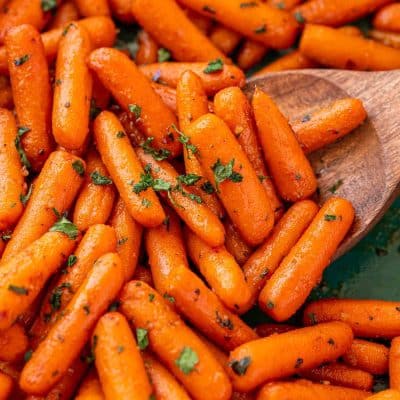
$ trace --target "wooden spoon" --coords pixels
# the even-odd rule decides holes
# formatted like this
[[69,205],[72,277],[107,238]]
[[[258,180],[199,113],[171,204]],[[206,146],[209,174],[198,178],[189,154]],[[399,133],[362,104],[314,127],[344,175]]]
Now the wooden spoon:
[[368,114],[366,122],[355,131],[337,142],[310,155],[310,159],[318,178],[321,203],[334,194],[327,190],[340,180],[344,181],[335,194],[351,201],[356,211],[356,219],[351,231],[337,252],[338,257],[357,243],[379,220],[400,192],[400,70],[383,72],[363,72],[332,70],[297,70],[269,74],[265,76],[250,79],[244,89],[247,95],[251,97],[256,86],[265,91],[275,100],[284,114],[291,120],[297,119],[312,111],[326,105],[334,100],[346,97],[355,97],[361,99]]

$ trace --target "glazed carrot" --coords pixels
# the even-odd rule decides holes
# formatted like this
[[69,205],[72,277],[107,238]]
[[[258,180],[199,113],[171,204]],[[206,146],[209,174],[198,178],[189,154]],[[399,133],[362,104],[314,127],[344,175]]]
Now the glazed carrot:
[[183,387],[177,382],[173,376],[162,364],[157,361],[155,357],[146,352],[145,351],[142,355],[146,369],[146,370],[149,375],[151,382],[153,386],[155,395],[158,400],[167,400],[171,399],[178,400],[190,400],[189,396]]
[[139,48],[135,56],[135,61],[138,65],[154,63],[158,61],[158,53],[159,47],[156,41],[152,37],[151,35],[144,30],[141,30],[138,34],[138,40]]
[[234,134],[253,167],[264,187],[274,212],[277,221],[282,215],[283,211],[283,207],[282,203],[278,197],[272,182],[266,169],[260,144],[257,135],[257,131],[251,106],[245,94],[238,87],[229,87],[218,92],[214,98],[214,107],[216,115],[220,117],[228,126]]
[[390,4],[382,8],[376,13],[372,22],[374,27],[379,30],[392,32],[396,32],[400,33],[400,4],[394,3],[395,4]]
[[243,240],[236,228],[230,220],[226,218],[224,222],[224,225],[226,233],[225,242],[225,246],[228,252],[232,254],[236,261],[241,266],[246,263],[252,252],[252,248]]
[[190,9],[184,9],[185,13],[189,19],[203,34],[208,35],[210,31],[214,24],[213,20],[210,18],[206,16],[200,14]]
[[176,96],[176,91],[174,88],[161,84],[155,82],[151,82],[151,85],[155,93],[159,95],[164,103],[175,115],[177,111]]
[[363,32],[358,27],[351,25],[346,25],[339,28],[338,29],[339,31],[344,32],[349,35],[353,36],[357,36],[361,37],[363,36]]
[[48,279],[57,269],[73,250],[76,244],[75,240],[78,234],[78,231],[71,233],[69,238],[69,236],[60,232],[48,232],[14,256],[8,261],[2,261],[1,265],[0,280],[1,284],[0,289],[0,330],[4,330],[10,327],[15,320],[17,316],[26,311],[38,295]]
[[167,63],[158,63],[142,66],[141,65],[140,70],[147,78],[165,83],[172,87],[176,87],[182,74],[186,71],[190,70],[200,77],[206,94],[210,96],[213,95],[223,88],[231,86],[237,86],[242,87],[245,83],[245,77],[243,71],[233,65],[221,64],[221,69],[211,73],[207,73],[210,64],[197,62],[195,63],[169,62]]
[[74,400],[103,400],[105,399],[103,391],[99,380],[96,374],[92,370],[85,378],[81,384],[78,392]]
[[127,320],[124,316],[117,312],[111,312],[102,316],[98,322],[92,336],[92,346],[95,358],[95,363],[103,391],[106,399],[129,399],[148,400],[151,396],[153,390],[150,384],[137,344]]
[[92,78],[93,83],[92,92],[91,106],[90,111],[90,115],[91,119],[95,118],[101,110],[106,110],[110,102],[111,97],[110,93],[104,86],[95,74]]
[[182,383],[190,395],[195,399],[204,399],[204,390],[207,389],[207,398],[211,400],[230,399],[231,393],[231,385],[227,376],[222,368],[212,354],[191,329],[189,329],[179,317],[156,291],[142,282],[136,281],[130,281],[124,288],[121,295],[121,308],[123,313],[134,323],[135,327],[145,330],[148,338],[149,347]]
[[264,92],[256,88],[252,102],[261,143],[266,161],[275,184],[279,193],[283,199],[294,202],[311,196],[317,190],[317,181],[311,166],[298,143],[292,130],[288,122],[272,99]]
[[118,20],[125,23],[129,24],[134,22],[135,20],[133,16],[132,11],[131,0],[125,1],[127,0],[108,0],[109,6],[111,10],[112,15]]
[[28,347],[28,339],[21,325],[15,324],[8,329],[4,331],[0,332],[0,360],[5,361],[17,361],[21,359]]
[[273,226],[274,220],[273,211],[265,190],[245,153],[226,124],[215,115],[207,114],[191,124],[185,133],[190,137],[191,143],[197,147],[199,152],[199,159],[209,181],[216,187],[217,193],[225,208],[227,213],[245,241],[250,245],[255,245],[261,243],[269,233]]
[[110,16],[110,9],[107,0],[74,0],[75,3],[80,15],[84,17],[103,16]]
[[13,109],[14,107],[12,91],[10,83],[9,78],[5,76],[0,76],[0,108],[2,108]]
[[149,286],[154,287],[153,276],[152,278],[151,270],[141,265],[137,265],[133,278],[135,280],[142,281],[149,285]]
[[392,48],[400,49],[400,33],[395,33],[377,30],[375,29],[371,29],[368,33],[371,38],[387,46],[394,47]]
[[301,147],[305,153],[309,153],[334,142],[352,131],[361,124],[366,119],[367,115],[362,103],[359,99],[353,98],[345,98],[334,101],[325,107],[305,115],[301,119],[291,123],[292,128]]
[[81,184],[85,166],[84,162],[79,158],[72,155],[66,152],[56,151],[50,155],[34,183],[33,190],[24,212],[13,232],[12,238],[7,244],[6,248],[3,255],[2,261],[8,261],[26,247],[41,236],[56,222],[57,218],[54,209],[61,214],[65,212],[70,207]]
[[113,228],[100,224],[91,226],[83,237],[74,254],[69,257],[66,265],[59,277],[52,282],[46,295],[43,300],[39,313],[29,333],[31,346],[34,350],[38,345],[46,336],[50,329],[60,317],[75,293],[77,292],[86,277],[90,272],[96,260],[106,253],[115,251],[116,247],[116,236]]
[[213,18],[226,26],[231,28],[249,38],[270,47],[277,48],[286,48],[291,46],[295,40],[298,26],[295,19],[290,15],[284,11],[275,8],[257,1],[251,2],[251,6],[243,6],[242,0],[209,0],[205,8],[203,0],[180,0],[180,3],[198,12]]
[[274,228],[271,234],[261,246],[252,254],[243,267],[244,275],[247,282],[250,288],[252,301],[249,303],[253,305],[266,282],[274,273],[282,261],[288,254],[310,224],[318,211],[318,207],[312,200],[304,200],[294,204],[283,216]]
[[300,44],[300,51],[307,57],[323,65],[343,69],[368,70],[385,70],[396,69],[400,67],[400,50],[392,48],[362,37],[351,36],[339,30],[324,26],[318,25],[306,25]]
[[57,7],[56,12],[48,28],[50,30],[64,27],[66,23],[67,24],[71,22],[79,19],[79,12],[74,2],[72,1],[66,1]]
[[104,48],[93,51],[89,58],[89,66],[98,76],[104,85],[113,95],[124,110],[130,111],[136,115],[138,127],[148,137],[153,137],[155,147],[168,149],[173,157],[179,153],[181,148],[177,138],[177,134],[172,127],[176,123],[176,119],[172,112],[166,107],[160,98],[153,90],[150,84],[127,56],[115,49],[108,49]]
[[396,390],[390,389],[388,389],[375,394],[367,398],[369,400],[400,400],[400,392]]
[[271,5],[280,9],[289,10],[293,9],[293,8],[302,2],[302,0],[267,0],[267,4]]
[[370,373],[338,363],[331,363],[303,372],[300,375],[305,378],[317,382],[327,382],[333,385],[368,391],[372,389],[374,377]]
[[392,0],[354,0],[346,2],[339,0],[311,0],[293,9],[293,13],[297,20],[304,22],[332,26],[339,26],[354,21],[367,15],[386,4],[390,3]]
[[400,390],[400,370],[399,366],[400,358],[400,338],[397,337],[392,340],[390,348],[389,357],[389,369],[390,387],[391,389]]
[[158,43],[169,50],[176,61],[206,61],[219,58],[224,58],[223,53],[216,48],[211,42],[188,18],[182,9],[178,6],[174,0],[153,0],[151,3],[146,0],[134,0],[132,3],[132,11],[134,16],[139,23],[146,31],[150,32]]
[[381,344],[359,339],[355,339],[350,348],[342,357],[344,363],[355,368],[357,368],[375,375],[382,375],[387,373],[388,369],[389,354],[389,350],[385,345]]
[[156,161],[151,154],[147,154],[143,149],[138,149],[137,154],[143,166],[147,166],[148,172],[156,183],[160,184],[160,192],[167,200],[170,205],[193,232],[197,234],[211,246],[218,246],[223,244],[225,232],[222,224],[219,219],[207,206],[203,204],[201,198],[199,198],[191,192],[191,182],[185,179],[191,175],[179,175],[172,165],[166,161]]
[[286,400],[322,400],[362,400],[367,398],[372,393],[353,389],[340,387],[331,385],[311,383],[311,382],[304,380],[295,380],[297,381],[271,383],[264,385],[258,395],[257,400],[282,400],[283,398]]
[[[317,366],[323,362],[332,361],[345,353],[350,346],[353,339],[352,331],[346,324],[338,322],[322,324],[312,327],[297,329],[289,332],[268,337],[249,342],[238,347],[230,353],[229,362],[234,387],[240,391],[250,391],[265,382],[289,376]],[[271,361],[266,363],[266,358]]]
[[98,150],[102,159],[110,174],[129,212],[134,219],[144,226],[151,227],[159,225],[165,217],[163,210],[157,197],[152,188],[147,186],[142,190],[136,190],[134,185],[138,185],[144,175],[144,172],[136,155],[117,117],[109,111],[103,111],[96,119],[94,123],[94,132]]
[[70,24],[66,33],[60,43],[57,57],[56,70],[56,80],[54,94],[52,126],[55,139],[59,145],[67,149],[76,150],[82,149],[87,137],[89,130],[89,118],[90,102],[92,90],[92,81],[90,73],[86,63],[86,59],[90,53],[92,47],[89,35],[85,29],[75,24]]
[[2,372],[0,372],[0,398],[4,400],[8,399],[13,387],[13,381],[11,377]]
[[31,394],[44,394],[54,385],[67,370],[73,361],[79,354],[88,338],[92,329],[100,315],[102,315],[118,292],[123,284],[123,271],[119,257],[114,253],[107,253],[98,259],[94,267],[88,275],[65,309],[64,317],[59,319],[53,326],[47,336],[40,344],[22,371],[19,383],[23,390]]
[[242,70],[247,70],[251,68],[261,61],[268,51],[268,48],[261,44],[257,42],[250,40],[246,40],[241,47],[237,56],[237,64]]
[[310,303],[305,309],[303,319],[305,324],[308,325],[317,322],[333,321],[333,320],[345,322],[352,327],[356,337],[377,338],[392,338],[399,336],[400,328],[400,319],[398,318],[400,310],[400,303],[396,302],[375,300],[332,299],[325,299]]
[[230,29],[222,25],[217,25],[210,33],[209,37],[212,43],[221,51],[226,55],[231,54],[239,44],[241,40],[241,34]]
[[278,267],[261,292],[259,298],[259,306],[276,321],[284,321],[294,314],[304,302],[314,286],[318,283],[324,270],[329,264],[337,248],[353,223],[354,215],[354,210],[350,202],[342,198],[332,197],[326,201],[307,229]]
[[111,213],[113,207],[115,192],[107,170],[96,151],[90,150],[85,161],[87,166],[86,171],[85,180],[76,202],[73,215],[73,221],[80,231],[85,231],[92,225],[105,223],[108,219]]
[[2,177],[0,181],[0,230],[5,230],[12,227],[18,220],[23,211],[23,205],[20,199],[25,193],[24,186],[24,180],[23,171],[19,155],[16,148],[15,143],[17,136],[17,130],[15,120],[13,115],[10,111],[0,108],[0,173]]
[[257,325],[254,330],[261,337],[265,337],[270,336],[274,334],[279,334],[288,332],[293,330],[297,328],[296,327],[292,325],[283,324],[269,323],[263,323],[258,325]]

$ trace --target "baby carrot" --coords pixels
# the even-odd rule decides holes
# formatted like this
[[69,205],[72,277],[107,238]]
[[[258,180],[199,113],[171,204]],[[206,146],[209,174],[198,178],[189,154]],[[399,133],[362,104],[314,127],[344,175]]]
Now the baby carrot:
[[250,245],[256,245],[262,242],[273,227],[274,217],[273,211],[265,190],[245,153],[226,124],[219,118],[212,114],[207,114],[190,125],[186,132],[190,139],[192,144],[198,148],[200,161],[209,181],[213,184],[230,218],[246,242]]
[[99,380],[96,374],[93,371],[87,375],[81,384],[78,392],[74,400],[103,400],[105,399],[103,391]]
[[0,272],[0,330],[4,330],[10,327],[17,317],[28,309],[44,286],[47,280],[58,268],[75,247],[78,231],[74,232],[71,226],[70,235],[59,232],[48,232],[14,256],[8,261],[2,261]]
[[5,230],[12,227],[17,222],[23,211],[23,205],[20,199],[24,194],[24,180],[23,171],[19,155],[16,147],[17,131],[15,120],[13,114],[9,111],[4,109],[0,109],[0,174],[2,178],[0,181],[0,230]]
[[142,355],[146,369],[146,370],[149,375],[151,382],[153,386],[156,399],[163,400],[173,399],[176,400],[190,400],[190,398],[186,391],[176,380],[173,376],[162,364],[157,361],[155,357],[146,352],[145,351]]
[[28,347],[28,338],[25,333],[21,325],[15,324],[6,330],[0,332],[0,360],[9,362],[18,361],[21,359]]
[[231,221],[227,218],[225,218],[224,225],[226,233],[225,242],[225,246],[229,253],[231,253],[235,259],[237,263],[241,266],[246,263],[252,252],[252,248],[243,240],[236,228]]
[[176,95],[176,91],[174,88],[161,84],[155,82],[151,82],[151,85],[155,93],[160,96],[163,102],[167,107],[169,109],[175,114],[177,113]]
[[146,177],[153,178],[155,185],[163,196],[165,196],[169,204],[177,213],[193,232],[197,234],[211,246],[218,246],[223,244],[225,232],[222,224],[219,219],[207,206],[203,204],[202,199],[191,192],[192,178],[198,179],[190,175],[179,175],[172,165],[166,161],[156,161],[151,154],[146,154],[146,150],[138,149],[137,154],[143,166],[147,167]]
[[390,348],[389,357],[389,369],[390,387],[391,389],[400,390],[400,337],[397,337],[392,340]]
[[79,11],[79,14],[84,17],[101,16],[110,16],[110,11],[109,6],[107,0],[74,0],[75,3]]
[[151,35],[144,30],[141,30],[138,34],[138,43],[139,47],[137,52],[135,56],[135,61],[138,65],[154,63],[158,61],[158,53],[159,47],[156,41],[152,37]]
[[149,347],[183,384],[188,393],[195,399],[204,399],[204,393],[207,389],[207,400],[226,400],[230,399],[232,389],[228,378],[223,369],[208,349],[194,333],[179,317],[156,291],[142,282],[136,281],[130,281],[124,288],[121,295],[121,307],[122,311],[138,330],[139,327],[148,339]]
[[396,390],[391,389],[387,389],[387,390],[382,391],[375,394],[367,398],[367,400],[400,400],[400,392]]
[[310,153],[336,141],[356,128],[366,119],[367,115],[362,103],[359,99],[353,98],[345,98],[331,102],[328,106],[315,111],[315,112],[304,115],[302,119],[295,121],[291,124],[292,128],[301,147],[305,153]]
[[168,149],[172,157],[178,155],[181,149],[177,134],[172,126],[177,123],[174,115],[165,105],[157,94],[155,93],[147,79],[142,75],[135,65],[126,55],[115,49],[102,48],[94,51],[89,58],[89,66],[97,75],[105,86],[112,94],[123,109],[135,114],[138,126],[143,133],[148,137],[153,137],[155,147]]
[[312,25],[310,24],[305,27],[300,44],[300,51],[307,57],[323,65],[336,68],[344,69],[367,70],[387,70],[400,68],[400,50],[389,47],[372,40],[367,39],[363,37],[351,36],[346,33],[336,29],[320,25]]
[[282,216],[283,210],[283,205],[276,193],[275,189],[266,169],[260,144],[257,135],[257,131],[251,106],[245,94],[238,87],[229,87],[218,92],[214,98],[214,108],[215,114],[223,120],[234,134],[253,167],[264,187],[275,214],[275,218],[278,219]]
[[120,289],[123,283],[123,271],[119,257],[114,253],[107,253],[98,259],[94,267],[88,275],[65,309],[65,314],[53,326],[47,336],[40,344],[22,371],[19,383],[21,388],[29,394],[44,394],[58,381],[81,351],[91,332],[99,316],[103,314]]
[[209,37],[212,43],[220,50],[226,55],[231,54],[239,44],[241,40],[241,34],[230,29],[222,25],[217,25],[210,33]]
[[135,272],[133,276],[133,279],[138,281],[142,281],[149,285],[149,286],[154,287],[154,284],[152,274],[150,269],[145,267],[141,265],[137,265]]
[[66,30],[66,34],[60,42],[57,58],[56,69],[56,80],[54,94],[52,126],[55,139],[59,145],[67,149],[76,150],[82,149],[87,137],[89,130],[89,118],[90,102],[92,90],[92,79],[88,68],[86,64],[86,59],[90,53],[92,47],[89,35],[85,29],[76,24],[70,24]]
[[[352,331],[346,324],[338,322],[322,324],[311,327],[298,329],[285,333],[271,336],[249,342],[238,347],[230,353],[229,362],[234,387],[240,391],[250,391],[265,382],[289,376],[317,366],[324,362],[333,361],[346,352],[350,346],[353,339]],[[270,362],[264,362],[267,358]]]
[[257,334],[261,337],[265,337],[270,336],[274,334],[279,334],[288,332],[293,330],[297,328],[296,327],[292,325],[285,324],[269,323],[264,323],[257,325],[254,329]]
[[91,105],[90,114],[91,119],[94,119],[97,114],[102,110],[106,109],[109,105],[111,97],[110,92],[106,89],[98,78],[94,75],[92,78],[93,82],[92,93]]
[[108,0],[109,6],[111,10],[112,15],[118,20],[127,24],[133,23],[135,20],[134,16],[133,18],[132,10],[131,1],[121,0]]
[[52,150],[51,123],[51,91],[48,67],[43,45],[39,32],[32,25],[20,25],[9,30],[5,38],[5,45],[7,53],[8,65],[14,101],[20,129],[25,131],[20,140],[29,162],[35,171],[39,171]]
[[12,110],[14,107],[12,91],[9,79],[7,76],[0,76],[0,108],[4,108]]
[[85,231],[92,225],[105,223],[108,219],[111,213],[113,206],[115,194],[112,181],[109,177],[108,171],[95,150],[90,150],[85,161],[87,166],[86,171],[85,180],[76,202],[73,215],[73,221],[80,231]]
[[91,226],[83,237],[74,253],[67,260],[67,264],[58,278],[52,282],[46,295],[43,300],[39,313],[29,333],[31,340],[31,346],[35,349],[40,342],[45,338],[50,329],[60,317],[75,293],[77,292],[86,277],[90,272],[96,260],[106,253],[115,251],[116,247],[116,236],[113,228],[100,224]]
[[288,254],[293,247],[310,224],[318,211],[318,207],[312,200],[304,200],[294,204],[283,216],[275,226],[271,234],[261,246],[252,254],[243,267],[244,275],[247,282],[250,288],[252,300],[249,304],[253,305],[256,299],[267,280],[271,277],[282,261]]
[[302,305],[313,288],[319,281],[324,270],[329,264],[337,248],[353,223],[354,215],[354,210],[350,202],[342,198],[332,197],[326,201],[307,229],[278,267],[261,292],[259,298],[259,306],[276,321],[284,321],[294,314]]
[[154,81],[162,82],[172,87],[176,87],[182,74],[186,71],[190,70],[200,77],[206,94],[210,96],[222,89],[231,86],[237,86],[242,87],[245,83],[245,77],[243,71],[233,65],[228,65],[218,60],[214,60],[209,63],[195,62],[191,63],[187,62],[178,62],[158,63],[140,66],[140,71],[148,78]]
[[268,51],[268,48],[261,44],[252,40],[246,40],[241,47],[237,56],[237,60],[236,61],[238,66],[243,70],[247,70],[251,68],[261,61]]
[[381,375],[386,374],[388,370],[389,350],[385,345],[364,340],[358,339],[355,338],[350,348],[342,357],[344,363],[355,368],[368,372],[374,375]]
[[400,4],[394,3],[381,8],[375,15],[372,22],[374,27],[379,30],[387,31],[392,32],[396,32],[400,33]]
[[295,19],[288,13],[282,10],[270,6],[259,1],[254,1],[247,3],[243,3],[242,0],[208,0],[206,6],[203,0],[180,0],[180,3],[198,12],[208,16],[229,27],[249,38],[253,40],[274,48],[285,48],[289,47],[294,43],[297,33],[298,26]]
[[200,31],[196,27],[188,18],[182,9],[178,6],[174,0],[154,0],[150,2],[146,0],[134,0],[132,3],[132,11],[134,16],[142,27],[147,31],[150,32],[157,42],[170,51],[174,59],[178,61],[206,61],[219,58],[224,58],[223,53],[217,49],[207,37]]
[[33,185],[33,189],[25,210],[13,232],[11,239],[8,243],[3,255],[2,261],[7,261],[45,233],[57,220],[56,212],[62,214],[70,207],[81,184],[85,168],[85,164],[81,159],[63,151],[56,151],[50,155]]
[[268,166],[279,193],[285,200],[294,202],[311,196],[317,190],[317,181],[311,166],[298,143],[292,130],[288,122],[272,99],[264,92],[256,87],[252,102],[261,143]]
[[208,35],[214,24],[214,21],[210,18],[209,17],[196,12],[190,9],[184,9],[185,13],[189,19],[203,34]]
[[64,27],[67,24],[71,22],[79,19],[79,12],[74,2],[72,1],[66,1],[58,6],[55,14],[48,28],[50,30]]
[[6,374],[2,372],[0,372],[0,398],[4,400],[8,399],[11,393],[13,386],[13,381],[11,377]]
[[[150,384],[140,352],[127,320],[123,315],[117,312],[111,312],[104,315],[100,318],[92,335],[92,346],[95,359],[95,363],[103,391],[106,399],[125,399],[150,400],[153,390]],[[139,341],[139,348],[144,345]]]
[[359,390],[330,385],[313,383],[305,380],[295,380],[297,381],[281,382],[275,382],[264,385],[258,395],[257,400],[322,400],[365,400],[372,393]]
[[148,186],[140,186],[141,190],[136,189],[145,175],[140,163],[117,117],[112,113],[108,111],[103,111],[94,122],[94,133],[98,150],[103,161],[109,172],[111,177],[132,217],[141,224],[148,227],[158,226],[165,217],[162,207],[152,187]]
[[303,320],[306,325],[333,320],[346,322],[353,329],[355,336],[369,338],[393,338],[400,335],[400,320],[399,316],[400,308],[400,303],[396,302],[375,300],[332,299],[331,299],[325,299],[310,303],[305,309]]
[[377,30],[376,29],[372,29],[370,30],[369,31],[369,37],[387,46],[394,47],[392,48],[400,49],[400,33],[396,33]]

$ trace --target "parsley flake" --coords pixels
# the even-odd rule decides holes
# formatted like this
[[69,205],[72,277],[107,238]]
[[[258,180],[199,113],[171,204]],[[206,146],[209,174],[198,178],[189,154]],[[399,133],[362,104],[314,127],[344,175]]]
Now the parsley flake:
[[294,14],[294,18],[296,19],[298,23],[303,24],[307,21],[305,19],[304,17],[300,11],[296,11]]
[[343,182],[343,181],[344,180],[340,179],[332,185],[332,186],[327,190],[333,194],[335,194],[338,189],[342,186]]
[[259,34],[265,33],[267,30],[266,24],[264,24],[260,26],[255,29],[254,28],[254,33]]
[[190,138],[182,132],[178,130],[176,126],[172,124],[172,128],[178,133],[179,137],[178,136],[178,141],[183,144],[183,145],[186,149],[188,153],[188,157],[190,160],[190,152],[195,155],[198,151],[197,147],[194,145],[190,143]]
[[22,127],[18,127],[17,135],[15,139],[15,146],[20,157],[20,160],[23,166],[24,166],[29,170],[31,167],[31,165],[24,150],[22,146],[21,139],[22,136],[31,130],[31,129],[27,127],[21,126]]
[[191,186],[197,183],[201,178],[201,176],[194,174],[190,173],[190,174],[183,175],[179,175],[177,178],[178,182],[188,186]]
[[142,350],[146,349],[149,344],[148,335],[148,330],[143,328],[136,328],[136,336],[139,348]]
[[93,183],[96,185],[104,186],[105,185],[110,185],[113,183],[111,179],[109,177],[101,175],[98,171],[93,171],[90,175],[90,177]]
[[85,169],[83,164],[82,161],[78,160],[75,160],[72,164],[72,168],[77,172],[79,176],[83,176],[85,172]]
[[175,298],[167,293],[164,293],[163,298],[167,300],[171,303],[175,303]]
[[154,137],[148,137],[145,142],[144,142],[139,146],[143,148],[145,154],[149,154],[157,161],[161,161],[166,159],[170,156],[171,152],[167,149],[156,149],[150,145],[154,141]]
[[216,14],[216,11],[213,7],[206,5],[203,6],[203,11],[207,12],[211,14]]
[[201,190],[208,194],[212,194],[215,193],[215,190],[212,184],[208,181],[206,181],[200,186]]
[[78,236],[79,235],[79,231],[76,225],[75,225],[64,216],[63,216],[48,230],[51,232],[59,232],[63,233],[69,237],[70,239],[75,240]]
[[214,173],[214,177],[217,190],[219,193],[219,185],[226,180],[230,180],[233,182],[240,182],[243,180],[243,176],[233,170],[235,160],[233,158],[228,164],[224,165],[221,162],[219,158],[216,163],[213,165],[212,169]]
[[324,220],[327,221],[333,221],[337,220],[337,216],[335,215],[325,214],[324,216]]
[[28,295],[29,291],[27,288],[20,286],[18,286],[10,284],[8,287],[8,290],[13,292],[18,295]]
[[215,60],[209,62],[207,66],[203,71],[206,74],[210,74],[223,70],[224,64],[222,59],[219,58]]
[[57,4],[56,0],[42,0],[41,3],[41,7],[44,12],[45,12],[53,10],[57,8]]
[[28,362],[31,358],[33,353],[33,351],[34,350],[30,349],[26,351],[24,355],[24,362]]
[[71,266],[75,265],[78,260],[77,256],[73,254],[69,255],[69,256],[67,260],[67,266],[69,267],[73,267]]
[[33,187],[33,185],[32,183],[29,187],[28,191],[25,195],[21,194],[20,196],[20,200],[23,205],[25,206],[31,196]]
[[134,114],[136,119],[139,119],[141,116],[142,109],[139,105],[135,104],[129,104],[128,107],[129,111]]
[[30,58],[30,55],[28,54],[26,54],[22,56],[21,57],[16,59],[13,61],[15,66],[20,66],[27,62]]
[[240,376],[246,375],[245,374],[248,368],[251,363],[251,358],[247,356],[239,360],[234,360],[228,364],[231,367],[235,374],[236,374]]
[[189,347],[185,346],[181,352],[179,358],[175,360],[175,363],[182,372],[187,375],[191,373],[194,370],[195,366],[199,361],[199,359],[197,353]]
[[158,62],[161,63],[167,61],[171,58],[171,54],[168,50],[164,48],[160,48],[158,51]]
[[118,133],[117,131],[116,137],[118,138],[122,138],[126,136],[126,135],[123,131],[119,131]]
[[247,8],[258,7],[258,6],[257,2],[253,1],[249,1],[251,2],[246,2],[240,3],[240,8]]

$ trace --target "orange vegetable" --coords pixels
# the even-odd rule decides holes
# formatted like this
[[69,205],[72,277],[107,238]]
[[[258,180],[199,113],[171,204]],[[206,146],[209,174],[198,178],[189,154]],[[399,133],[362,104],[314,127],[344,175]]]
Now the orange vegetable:
[[105,399],[103,391],[99,380],[96,374],[93,371],[87,375],[81,384],[78,392],[74,400],[103,400]]
[[320,280],[324,270],[329,264],[336,250],[351,226],[354,218],[354,210],[350,202],[342,198],[332,197],[326,201],[307,229],[278,267],[261,292],[259,298],[259,304],[263,311],[277,321],[284,321],[294,314],[303,304],[313,288]]
[[138,40],[139,48],[135,56],[135,61],[138,65],[154,63],[158,61],[158,53],[159,47],[156,41],[152,37],[151,35],[144,30],[141,30],[138,34]]
[[344,69],[367,70],[371,71],[376,70],[387,70],[400,68],[400,50],[389,47],[363,37],[351,36],[345,32],[321,25],[306,25],[302,37],[300,44],[300,51],[307,57],[323,65],[336,68]]
[[9,78],[5,76],[0,76],[0,108],[2,108],[13,109],[14,107],[12,91],[10,83]]
[[200,77],[206,94],[210,96],[213,95],[222,89],[231,86],[237,86],[242,87],[245,83],[245,77],[243,71],[233,65],[222,64],[221,69],[211,73],[203,72],[207,71],[209,64],[201,62],[187,63],[189,62],[169,62],[167,63],[157,63],[148,65],[140,66],[140,71],[148,78],[154,81],[163,82],[172,87],[176,87],[182,74],[186,71],[190,70],[191,71]]
[[111,312],[102,316],[98,322],[92,336],[92,346],[95,359],[95,363],[103,391],[106,399],[126,399],[149,400],[152,393],[152,388],[149,381],[141,355],[134,338],[130,326],[124,316],[117,312]]
[[75,4],[78,9],[80,14],[84,17],[101,16],[110,16],[110,11],[108,3],[108,0],[74,0]]
[[88,338],[99,316],[103,314],[120,289],[123,283],[123,271],[119,257],[114,253],[107,253],[98,259],[95,266],[88,275],[65,309],[64,317],[59,319],[53,326],[47,336],[40,344],[22,371],[19,383],[21,388],[29,394],[44,394],[58,381],[79,354]]
[[[265,382],[287,377],[292,375],[317,366],[324,362],[335,360],[347,351],[353,339],[352,331],[346,324],[338,322],[320,324],[312,327],[297,329],[289,332],[271,336],[249,342],[238,347],[230,353],[229,362],[234,387],[240,391],[250,391]],[[267,358],[271,362],[264,362]]]
[[375,394],[367,398],[369,400],[400,400],[400,392],[396,390],[390,389],[388,389]]
[[261,44],[252,40],[246,40],[241,47],[237,56],[237,64],[241,69],[246,70],[250,69],[262,60],[264,56],[268,53],[268,48]]
[[108,0],[109,6],[111,10],[113,16],[120,21],[121,21],[128,24],[133,23],[135,20],[133,16],[132,11],[131,0]]
[[253,250],[242,238],[237,230],[231,221],[226,217],[224,224],[225,229],[226,233],[225,242],[225,246],[228,251],[235,259],[237,263],[241,266],[246,263],[251,254]]
[[267,0],[267,4],[271,5],[280,9],[289,10],[293,9],[294,7],[302,2],[302,0]]
[[51,135],[51,91],[48,68],[43,45],[39,32],[33,27],[29,25],[21,25],[9,30],[5,38],[5,44],[14,102],[18,118],[19,125],[25,132],[20,139],[29,161],[35,171],[39,171],[52,150],[53,141]]
[[339,28],[338,29],[342,32],[344,32],[348,34],[349,35],[362,37],[363,36],[363,32],[358,27],[351,25],[346,25]]
[[392,340],[390,348],[389,357],[389,369],[390,387],[391,389],[400,390],[400,369],[399,365],[400,359],[400,337],[397,337]]
[[175,115],[177,111],[176,96],[176,91],[175,89],[165,85],[154,82],[151,82],[151,85],[156,94],[158,94],[161,98],[164,104],[165,104]]
[[94,123],[94,132],[98,150],[102,159],[110,174],[129,212],[134,219],[144,226],[151,227],[159,225],[165,217],[162,207],[156,195],[151,187],[146,187],[144,191],[134,191],[134,185],[139,183],[144,173],[139,161],[118,119],[114,114],[108,111],[103,111],[96,119]]
[[309,197],[316,191],[317,183],[314,173],[310,164],[300,147],[288,122],[272,99],[264,92],[256,88],[252,102],[261,143],[266,161],[275,184],[279,193],[283,199],[294,202]]
[[283,324],[269,323],[264,323],[257,325],[255,328],[255,332],[261,337],[272,336],[270,335],[285,333],[293,330],[297,328],[296,327],[292,325]]
[[75,21],[79,19],[79,12],[74,2],[72,1],[66,1],[58,6],[55,14],[48,28],[49,30],[54,29],[61,28],[70,22]]
[[0,372],[0,398],[5,400],[10,397],[9,396],[11,393],[13,386],[13,381],[11,377],[2,372]]
[[141,265],[137,265],[134,276],[133,277],[134,280],[142,281],[149,285],[149,286],[154,287],[154,284],[152,275],[150,269],[145,267]]
[[400,4],[394,3],[395,4],[390,4],[380,9],[375,15],[372,23],[375,28],[381,30],[385,31],[400,32]]
[[198,13],[189,9],[184,9],[185,13],[189,19],[203,34],[207,35],[210,31],[214,24],[212,19]]
[[172,157],[179,154],[181,147],[177,139],[177,134],[172,126],[177,123],[174,115],[165,105],[159,96],[155,93],[150,84],[140,72],[129,58],[119,51],[115,49],[102,48],[94,51],[89,58],[89,66],[98,76],[106,88],[110,91],[122,108],[135,114],[138,126],[143,133],[148,137],[154,137],[154,146],[158,148],[165,148],[170,151]]
[[211,32],[209,36],[210,39],[213,44],[226,55],[231,54],[239,44],[241,40],[241,34],[221,25],[217,25]]
[[387,46],[393,47],[397,49],[400,49],[400,33],[395,33],[377,30],[372,28],[369,32],[369,37]]
[[109,105],[111,96],[110,93],[103,85],[97,77],[96,75],[92,77],[93,82],[92,93],[91,105],[90,114],[91,120],[98,114],[99,110],[107,109]]
[[178,6],[174,0],[154,0],[150,2],[146,0],[132,0],[132,11],[134,16],[142,27],[151,34],[160,45],[168,49],[171,53],[174,59],[178,61],[205,61],[224,57],[223,53],[218,50],[211,42],[188,18],[182,9]]
[[317,322],[334,321],[341,321],[345,322],[352,327],[356,337],[377,338],[393,338],[400,335],[400,319],[398,318],[400,310],[400,303],[396,302],[375,300],[332,299],[325,299],[310,303],[304,310],[304,323],[307,325]]
[[11,362],[20,360],[28,347],[28,339],[21,325],[17,324],[13,324],[9,329],[0,332],[0,360],[5,361]]
[[223,369],[208,349],[194,333],[184,323],[159,294],[153,289],[142,282],[136,281],[130,281],[124,288],[121,295],[121,310],[134,324],[136,328],[144,329],[148,338],[149,347],[183,384],[188,393],[195,399],[203,399],[205,390],[207,390],[207,399],[212,400],[229,400],[231,395],[231,385],[228,378]]
[[87,166],[86,171],[85,181],[76,201],[73,216],[73,221],[80,231],[85,231],[92,225],[105,223],[108,219],[112,210],[115,196],[115,192],[107,170],[96,151],[90,150],[85,161]]

